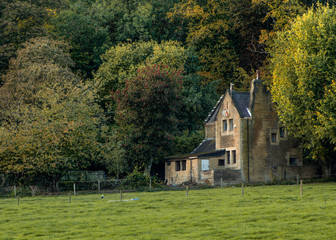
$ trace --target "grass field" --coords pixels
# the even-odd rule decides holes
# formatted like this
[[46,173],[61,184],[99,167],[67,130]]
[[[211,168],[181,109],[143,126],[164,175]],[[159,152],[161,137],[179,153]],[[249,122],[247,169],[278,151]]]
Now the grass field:
[[336,239],[336,183],[314,184],[304,185],[303,197],[300,197],[299,187],[295,185],[287,186],[273,186],[245,187],[243,197],[240,188],[233,188],[194,190],[190,190],[187,199],[185,191],[137,192],[123,194],[123,199],[140,198],[136,201],[111,201],[120,199],[120,194],[104,194],[104,198],[100,198],[101,194],[72,196],[70,205],[67,196],[28,197],[20,199],[19,207],[15,198],[0,199],[0,240],[11,239],[329,239]]

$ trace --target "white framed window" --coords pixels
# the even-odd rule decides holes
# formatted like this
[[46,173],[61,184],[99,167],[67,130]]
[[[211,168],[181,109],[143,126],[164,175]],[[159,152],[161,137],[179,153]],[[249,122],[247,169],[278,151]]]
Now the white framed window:
[[201,170],[204,171],[208,171],[209,169],[209,160],[207,159],[202,159],[201,162]]

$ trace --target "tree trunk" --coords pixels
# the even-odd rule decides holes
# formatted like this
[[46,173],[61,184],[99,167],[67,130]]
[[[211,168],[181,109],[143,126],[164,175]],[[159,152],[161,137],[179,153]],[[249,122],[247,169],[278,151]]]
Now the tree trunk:
[[153,157],[151,157],[151,160],[148,166],[145,167],[144,175],[145,174],[147,176],[149,176],[151,171],[152,164],[153,160]]
[[35,185],[31,185],[28,187],[30,187],[32,194],[32,196],[36,196],[36,194],[38,187]]

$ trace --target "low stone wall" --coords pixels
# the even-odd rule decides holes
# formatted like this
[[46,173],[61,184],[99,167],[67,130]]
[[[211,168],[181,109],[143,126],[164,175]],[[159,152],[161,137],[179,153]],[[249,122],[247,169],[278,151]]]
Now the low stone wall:
[[213,185],[220,185],[221,183],[222,180],[224,182],[222,183],[226,185],[231,184],[238,184],[242,182],[242,180],[241,171],[239,170],[224,169],[222,170],[214,170],[214,180]]

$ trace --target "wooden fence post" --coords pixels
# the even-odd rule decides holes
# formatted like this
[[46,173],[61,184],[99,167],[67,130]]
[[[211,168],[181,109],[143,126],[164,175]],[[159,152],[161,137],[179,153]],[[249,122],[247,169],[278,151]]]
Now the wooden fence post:
[[242,187],[241,192],[242,196],[244,196],[244,183],[242,183]]
[[222,189],[223,186],[223,178],[221,176],[221,180],[220,185]]
[[75,196],[76,194],[76,184],[75,182],[73,186],[74,194]]
[[297,174],[297,186],[299,186],[299,174]]
[[152,189],[152,181],[150,177],[149,187],[149,191],[153,190]]
[[300,180],[300,196],[303,196],[303,182],[304,181]]
[[120,190],[120,200],[122,203],[122,190]]
[[188,196],[189,186],[187,184],[186,189],[186,198],[188,198]]
[[17,190],[15,185],[14,187],[14,193],[15,199],[17,196]]

